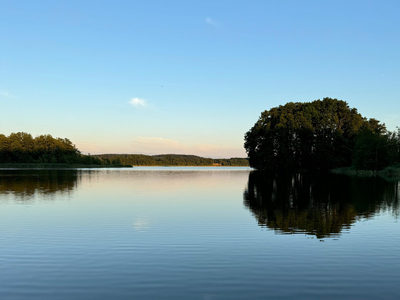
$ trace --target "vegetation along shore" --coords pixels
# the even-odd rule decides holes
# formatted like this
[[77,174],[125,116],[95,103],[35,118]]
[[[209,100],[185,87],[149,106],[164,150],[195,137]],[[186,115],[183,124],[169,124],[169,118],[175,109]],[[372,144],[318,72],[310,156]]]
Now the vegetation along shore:
[[11,133],[8,137],[0,133],[0,168],[58,168],[121,167],[144,166],[248,166],[250,162],[245,158],[215,159],[209,158],[205,158],[193,155],[165,154],[152,156],[137,154],[116,154],[86,155],[82,154],[68,138],[54,138],[50,135],[41,135],[33,138],[32,135],[24,132],[17,133]]

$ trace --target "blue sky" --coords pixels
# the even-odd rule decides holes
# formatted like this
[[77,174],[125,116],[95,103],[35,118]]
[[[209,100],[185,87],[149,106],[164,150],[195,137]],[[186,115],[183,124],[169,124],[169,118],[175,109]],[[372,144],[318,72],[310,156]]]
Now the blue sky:
[[142,153],[147,154],[182,153],[213,157],[246,156],[243,146],[243,136],[256,122],[262,111],[290,102],[307,102],[326,97],[338,98],[347,102],[364,116],[384,121],[390,131],[400,124],[400,1],[394,1],[118,1],[0,1],[0,105],[2,112],[0,123],[1,133],[8,135],[12,132],[24,131],[34,135],[45,134],[70,138],[83,153]]

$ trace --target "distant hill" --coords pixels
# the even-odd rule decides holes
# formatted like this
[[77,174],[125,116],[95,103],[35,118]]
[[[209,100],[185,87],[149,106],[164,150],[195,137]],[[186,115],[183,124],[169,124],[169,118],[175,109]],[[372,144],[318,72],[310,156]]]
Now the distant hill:
[[27,164],[26,167],[40,167],[44,166],[49,167],[55,167],[57,164],[61,167],[69,166],[70,167],[75,166],[90,165],[97,166],[103,164],[100,160],[88,155],[82,155],[80,152],[70,140],[66,138],[55,138],[48,134],[40,135],[33,138],[31,134],[24,132],[19,132],[15,133],[11,133],[8,137],[0,133],[0,164],[4,167],[9,167],[5,165]]
[[0,134],[0,167],[19,167],[33,168],[52,167],[89,167],[87,166],[99,167],[157,166],[249,166],[248,159],[244,158],[216,159],[202,157],[194,155],[172,154],[153,155],[131,154],[112,154],[90,155],[83,155],[68,138],[54,138],[50,135],[41,135],[33,138],[32,135],[24,132],[12,133],[8,136]]
[[131,154],[103,154],[99,155],[91,155],[99,159],[105,164],[121,164],[125,165],[148,166],[249,166],[248,158],[240,158],[218,159],[206,158],[194,155],[172,154],[153,155]]

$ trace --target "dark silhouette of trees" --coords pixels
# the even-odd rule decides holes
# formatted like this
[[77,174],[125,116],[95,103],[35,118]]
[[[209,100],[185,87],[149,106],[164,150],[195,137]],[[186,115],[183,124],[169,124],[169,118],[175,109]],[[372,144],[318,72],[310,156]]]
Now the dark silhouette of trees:
[[249,166],[248,159],[244,158],[216,159],[206,158],[193,155],[172,154],[156,155],[152,156],[139,154],[103,154],[101,155],[94,155],[95,157],[100,159],[104,164],[112,163],[117,160],[122,164],[126,165],[141,166],[212,166],[216,164],[223,166]]
[[[292,172],[329,170],[335,168],[349,166],[354,162],[357,167],[371,167],[371,163],[364,161],[371,160],[372,154],[367,153],[363,150],[374,145],[375,160],[376,168],[382,168],[395,162],[396,152],[395,141],[399,136],[387,132],[385,125],[374,119],[367,119],[361,116],[355,108],[350,108],[345,101],[329,98],[306,103],[290,103],[264,111],[259,119],[255,124],[245,135],[245,148],[248,154],[250,166],[260,170],[266,170]],[[388,159],[388,152],[392,153]],[[398,151],[397,147],[397,163],[398,161]],[[374,139],[367,137],[372,135]],[[388,147],[388,143],[394,146]]]
[[365,128],[360,131],[355,140],[355,145],[353,153],[353,163],[357,169],[368,170],[380,170],[392,164],[395,164],[399,162],[400,136],[400,132],[395,133],[389,132],[386,134],[380,134],[368,128]]
[[50,135],[43,135],[33,138],[30,134],[23,132],[16,133],[11,133],[8,137],[0,133],[0,163],[26,163],[69,164],[100,165],[103,163],[99,159],[94,157],[83,155],[80,152],[70,140],[66,138],[54,138]]
[[249,162],[247,158],[232,158],[228,159],[214,159],[214,164],[215,164],[223,166],[249,166]]

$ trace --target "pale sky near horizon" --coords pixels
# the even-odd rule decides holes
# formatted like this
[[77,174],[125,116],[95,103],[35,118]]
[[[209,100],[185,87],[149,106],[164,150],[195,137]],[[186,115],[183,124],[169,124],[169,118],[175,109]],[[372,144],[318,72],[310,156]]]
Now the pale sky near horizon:
[[243,145],[245,132],[251,128],[264,110],[290,102],[308,102],[325,97],[337,98],[345,101],[367,118],[375,118],[385,123],[390,131],[400,124],[400,1],[394,1],[188,1],[124,1],[5,1],[0,0],[0,106],[3,114],[0,120],[0,133],[7,135],[13,132],[23,131],[34,135],[46,134],[71,139],[83,153],[128,153],[161,154],[169,153],[192,154],[208,157],[246,157]]

